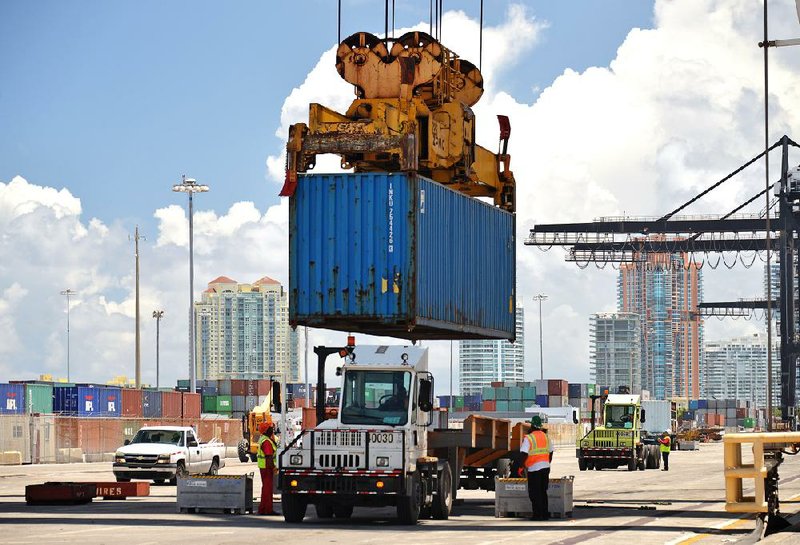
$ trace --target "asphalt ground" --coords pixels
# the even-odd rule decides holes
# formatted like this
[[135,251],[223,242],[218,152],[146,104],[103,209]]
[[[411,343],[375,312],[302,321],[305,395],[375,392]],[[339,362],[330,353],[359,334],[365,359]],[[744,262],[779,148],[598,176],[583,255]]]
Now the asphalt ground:
[[[157,544],[290,543],[294,545],[365,544],[485,545],[506,543],[545,544],[711,544],[732,543],[746,538],[755,526],[754,517],[727,513],[724,509],[723,449],[721,444],[701,444],[699,451],[673,451],[668,472],[653,470],[629,472],[623,469],[579,472],[572,448],[556,449],[551,477],[575,475],[573,518],[536,522],[522,519],[494,517],[494,492],[459,490],[460,499],[448,521],[422,520],[415,528],[396,525],[394,509],[356,509],[351,520],[317,519],[311,506],[302,524],[286,524],[281,517],[262,517],[250,515],[180,514],[176,508],[176,489],[172,486],[151,486],[151,496],[120,501],[96,499],[90,504],[75,506],[26,506],[24,499],[24,486],[49,481],[113,481],[110,463],[0,466],[0,543],[7,544]],[[781,497],[784,513],[792,523],[800,520],[800,458],[790,456],[781,468]],[[222,474],[255,473],[255,490],[261,490],[256,466],[229,459]],[[773,536],[777,543],[800,543],[800,533]]]

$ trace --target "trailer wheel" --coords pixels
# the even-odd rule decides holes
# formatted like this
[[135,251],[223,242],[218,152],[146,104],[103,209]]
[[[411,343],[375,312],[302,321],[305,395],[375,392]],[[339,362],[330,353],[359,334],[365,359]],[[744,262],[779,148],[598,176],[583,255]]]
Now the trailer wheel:
[[638,461],[637,465],[637,469],[641,471],[644,471],[645,469],[645,458],[640,458]]
[[307,504],[304,499],[294,494],[287,494],[285,493],[281,495],[281,502],[282,510],[285,522],[294,523],[300,523],[304,519],[307,508]]
[[585,471],[587,468],[587,463],[584,457],[579,457],[578,460],[579,471]]
[[332,505],[324,503],[315,504],[316,513],[318,518],[323,519],[329,519],[333,518],[334,514],[334,509]]
[[637,460],[634,453],[634,455],[628,460],[627,467],[628,471],[633,471],[636,469],[637,465]]
[[438,475],[436,492],[433,496],[433,501],[431,509],[433,519],[440,520],[448,520],[452,507],[452,498],[451,494],[452,482],[452,473],[449,464],[445,463],[444,467]]
[[419,473],[415,471],[411,476],[410,494],[406,496],[399,496],[397,500],[397,511],[399,522],[404,525],[415,525],[419,518],[421,502],[421,487]]
[[648,445],[645,458],[645,469],[654,469],[655,467],[655,460],[654,462],[652,450],[651,450]]
[[594,469],[598,471],[602,470],[603,468],[603,462],[598,460],[594,462]]
[[333,513],[337,519],[347,519],[351,518],[354,509],[354,505],[342,505],[341,504],[333,506]]

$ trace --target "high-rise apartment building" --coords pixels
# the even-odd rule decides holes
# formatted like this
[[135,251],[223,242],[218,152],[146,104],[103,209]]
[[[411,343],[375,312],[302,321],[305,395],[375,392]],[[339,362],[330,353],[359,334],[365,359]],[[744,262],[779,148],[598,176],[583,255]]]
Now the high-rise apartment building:
[[288,322],[288,296],[279,282],[266,276],[251,284],[241,284],[229,278],[222,276],[208,283],[208,289],[203,292],[201,301],[194,304],[196,328],[196,351],[197,377],[208,379],[238,379],[273,378],[283,380],[284,369],[288,382],[299,382],[299,377],[297,333],[290,328]]
[[481,393],[483,387],[488,386],[494,381],[524,381],[524,308],[518,304],[516,308],[516,339],[514,343],[502,340],[465,340],[459,341],[459,376],[460,394],[467,395]]
[[619,386],[629,386],[633,393],[641,393],[641,334],[639,316],[633,313],[597,313],[590,316],[590,380],[610,392],[616,392]]
[[[756,333],[748,336],[719,341],[706,341],[704,349],[704,367],[701,376],[701,386],[702,398],[715,399],[728,399],[749,400],[759,408],[766,408],[767,376],[767,343],[766,334]],[[778,355],[777,344],[773,341],[773,402],[777,407],[780,393],[780,367]]]
[[618,280],[618,312],[638,314],[640,323],[642,368],[641,387],[651,392],[654,399],[669,399],[675,397],[698,399],[700,395],[699,374],[702,360],[703,326],[702,318],[695,313],[698,303],[702,301],[702,273],[694,263],[690,263],[686,254],[649,253],[643,255],[643,261],[621,265]]

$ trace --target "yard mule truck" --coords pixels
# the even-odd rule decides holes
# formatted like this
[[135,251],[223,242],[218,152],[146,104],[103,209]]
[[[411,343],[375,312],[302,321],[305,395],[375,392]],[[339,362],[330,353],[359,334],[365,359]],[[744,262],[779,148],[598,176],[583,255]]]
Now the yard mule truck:
[[[515,444],[517,449],[525,429],[515,427],[515,442],[509,431],[509,421],[482,417],[469,417],[461,429],[450,430],[434,416],[447,414],[433,410],[433,376],[428,370],[427,349],[409,346],[364,346],[354,349],[352,342],[342,349],[315,347],[320,360],[317,376],[324,377],[324,358],[330,353],[342,352],[348,358],[336,371],[342,380],[339,412],[337,418],[322,421],[312,429],[303,430],[279,455],[279,484],[284,518],[288,522],[302,522],[309,505],[314,505],[318,518],[349,518],[355,507],[395,507],[401,524],[415,524],[419,518],[448,519],[459,484],[462,467],[482,468],[488,477],[483,482],[493,482],[493,468],[505,466]],[[320,384],[317,391],[324,391],[324,385]]]
[[[647,412],[641,407],[640,396],[626,393],[608,394],[601,409],[603,418],[602,424],[588,432],[585,436],[578,440],[576,451],[580,471],[591,469],[600,470],[625,466],[629,471],[651,469],[657,469],[660,464],[659,445],[650,443],[645,439],[647,434],[642,428]],[[595,404],[597,396],[592,396],[592,424],[594,427],[595,415]]]

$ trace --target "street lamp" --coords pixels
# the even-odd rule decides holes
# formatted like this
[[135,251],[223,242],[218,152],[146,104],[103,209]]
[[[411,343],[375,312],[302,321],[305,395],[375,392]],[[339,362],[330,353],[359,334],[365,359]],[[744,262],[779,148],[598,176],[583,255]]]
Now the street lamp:
[[193,306],[193,195],[195,193],[200,193],[209,191],[209,185],[197,184],[196,180],[182,175],[182,184],[174,184],[172,190],[175,192],[183,192],[188,194],[189,239],[189,319],[189,370],[190,392],[195,392],[196,388],[195,369],[195,349],[194,344],[195,324]]
[[67,382],[70,382],[70,297],[75,295],[78,293],[73,290],[68,288],[68,289],[61,291],[60,294],[66,296],[67,304],[67,327],[66,331],[67,335]]
[[[157,326],[156,349],[156,388],[160,387],[159,386],[159,356],[160,334],[160,321],[164,314],[164,310],[154,310],[152,315],[156,320]],[[193,394],[194,390],[191,391]]]
[[540,379],[543,380],[543,350],[542,327],[542,301],[546,300],[549,296],[542,294],[537,294],[532,298],[539,303],[539,324],[540,358]]

